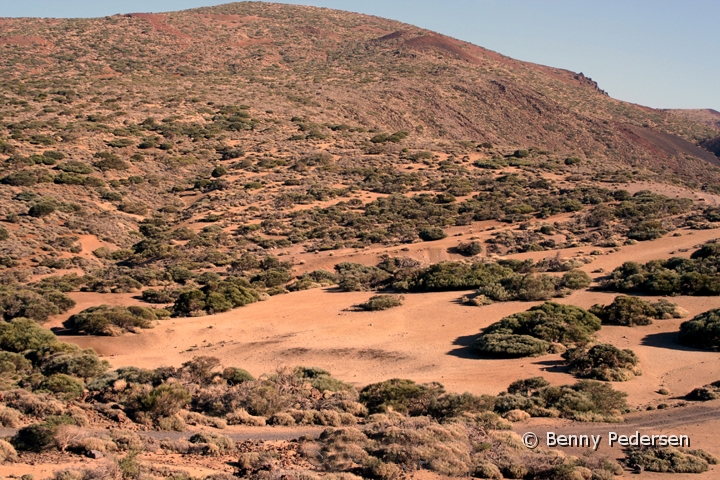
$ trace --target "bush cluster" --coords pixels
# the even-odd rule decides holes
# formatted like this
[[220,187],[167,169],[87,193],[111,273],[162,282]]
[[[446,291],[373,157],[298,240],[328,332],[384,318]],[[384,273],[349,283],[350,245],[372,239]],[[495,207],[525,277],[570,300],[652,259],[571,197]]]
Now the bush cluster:
[[597,304],[592,306],[589,311],[601,319],[603,324],[627,326],[646,325],[651,325],[654,319],[659,319],[682,318],[686,312],[667,300],[661,299],[656,302],[648,302],[638,297],[621,295],[617,295],[611,304],[607,305],[603,305]]
[[592,340],[593,334],[601,328],[601,320],[587,310],[574,306],[547,302],[522,312],[508,316],[486,328],[474,344],[475,350],[482,355],[498,357],[516,357],[542,355],[548,353],[553,343],[558,343],[567,346],[586,343]]
[[101,305],[86,309],[79,313],[72,316],[68,321],[68,325],[78,332],[91,335],[99,335],[118,336],[125,332],[133,332],[137,329],[146,329],[153,328],[156,321],[169,315],[169,311],[137,306],[115,306]]
[[636,448],[631,450],[627,455],[625,462],[629,467],[634,468],[642,467],[645,471],[669,473],[700,473],[708,471],[710,464],[717,465],[719,460],[703,450],[693,450],[681,448],[667,447],[652,447],[650,448]]
[[548,382],[541,377],[528,378],[511,383],[506,392],[497,397],[494,410],[499,413],[505,413],[514,410],[523,410],[533,416],[544,417],[561,417],[581,421],[622,422],[621,414],[629,409],[626,400],[627,394],[613,389],[610,384],[592,380],[582,380],[573,385],[559,386],[549,386]]
[[358,305],[359,309],[370,311],[378,311],[385,310],[402,305],[404,301],[404,297],[401,295],[376,295],[371,297],[365,302]]
[[720,277],[718,273],[720,265],[720,243],[708,243],[693,253],[690,258],[674,257],[667,260],[654,260],[644,264],[633,262],[627,262],[613,271],[602,283],[603,287],[612,290],[623,292],[636,292],[657,295],[720,295]]
[[713,349],[720,348],[720,309],[713,309],[695,316],[693,319],[681,323],[678,341],[682,344],[695,347]]
[[6,320],[21,317],[30,318],[41,323],[47,321],[51,316],[66,312],[75,306],[75,301],[65,293],[75,287],[63,282],[53,283],[50,279],[30,286],[24,286],[16,284],[0,285],[0,315]]
[[259,292],[253,288],[248,280],[242,277],[227,277],[223,280],[209,282],[201,288],[187,291],[180,293],[175,301],[173,308],[173,314],[179,316],[192,316],[206,314],[220,313],[255,302],[261,299]]
[[606,381],[626,381],[642,373],[637,369],[638,359],[633,350],[625,349],[621,350],[611,344],[598,344],[590,346],[583,346],[567,350],[563,355],[567,362],[570,372],[580,377]]
[[696,388],[686,396],[689,400],[700,401],[708,401],[713,400],[720,399],[720,381],[715,381],[710,384],[700,387]]
[[16,318],[9,322],[0,321],[0,388],[6,390],[20,387],[37,392],[50,392],[59,398],[72,399],[79,397],[83,394],[85,381],[100,375],[109,368],[108,362],[101,360],[92,349],[82,350],[79,346],[59,342],[53,333],[44,329],[32,320],[25,318]]

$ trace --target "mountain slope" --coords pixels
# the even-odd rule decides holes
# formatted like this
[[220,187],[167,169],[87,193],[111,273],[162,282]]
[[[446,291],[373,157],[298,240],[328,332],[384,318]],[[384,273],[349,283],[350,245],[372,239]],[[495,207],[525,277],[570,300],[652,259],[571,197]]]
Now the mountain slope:
[[420,138],[441,138],[482,142],[513,148],[535,147],[563,154],[612,160],[659,169],[664,166],[684,175],[717,174],[705,162],[717,162],[717,158],[665,134],[678,136],[695,144],[713,136],[709,127],[672,114],[613,100],[584,75],[515,60],[476,46],[412,26],[375,17],[317,8],[259,3],[240,3],[165,14],[135,14],[86,20],[3,19],[3,65],[0,70],[6,90],[42,95],[58,89],[75,90],[81,96],[103,93],[122,97],[119,103],[161,104],[163,95],[175,96],[178,101],[194,97],[226,104],[229,97],[260,109],[308,117],[317,123],[357,123],[381,130],[405,130]]

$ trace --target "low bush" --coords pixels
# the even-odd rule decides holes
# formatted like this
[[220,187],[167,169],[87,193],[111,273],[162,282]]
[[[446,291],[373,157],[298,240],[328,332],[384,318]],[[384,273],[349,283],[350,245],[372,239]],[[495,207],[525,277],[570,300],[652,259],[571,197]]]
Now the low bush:
[[28,211],[28,215],[32,217],[44,217],[49,215],[55,212],[57,208],[55,204],[51,202],[46,201],[42,201],[31,206]]
[[192,316],[217,313],[231,310],[260,300],[260,295],[244,278],[234,277],[229,277],[219,282],[208,283],[201,288],[183,292],[176,298],[173,308],[173,314],[177,316]]
[[474,349],[479,355],[486,356],[504,358],[509,358],[539,356],[547,354],[550,348],[551,344],[543,340],[527,335],[505,334],[484,334],[472,344]]
[[663,299],[656,302],[648,302],[638,297],[618,295],[611,304],[605,306],[597,304],[592,306],[589,311],[601,319],[603,324],[629,326],[652,324],[653,319],[681,318],[687,313],[676,305]]
[[201,432],[193,435],[189,438],[189,442],[193,444],[206,446],[204,454],[217,455],[225,455],[234,453],[236,449],[235,444],[231,438],[227,436],[208,432]]
[[447,235],[441,228],[437,227],[429,227],[421,230],[418,235],[421,239],[426,242],[440,240],[447,237]]
[[404,301],[404,297],[401,295],[377,295],[370,297],[367,302],[362,303],[357,306],[361,309],[368,311],[378,311],[385,310],[402,305]]
[[462,255],[470,257],[478,255],[483,252],[482,244],[477,241],[470,241],[472,242],[458,244],[453,251]]
[[696,388],[685,397],[689,400],[700,401],[708,401],[713,400],[720,399],[720,380],[709,384],[702,387]]
[[123,333],[137,329],[148,329],[154,327],[154,322],[168,315],[167,311],[135,306],[130,307],[101,305],[96,307],[91,307],[71,317],[68,322],[77,332],[92,335],[100,335],[117,336]]
[[641,373],[636,367],[639,360],[632,350],[627,349],[621,350],[611,344],[598,344],[590,347],[586,346],[570,349],[563,354],[569,367],[570,372],[580,377],[608,381],[627,381]]
[[394,411],[416,415],[425,413],[431,402],[444,393],[444,388],[438,383],[424,384],[418,384],[410,380],[400,379],[392,379],[386,381],[368,385],[360,391],[360,402],[366,406],[370,413],[380,413],[390,411]]
[[13,446],[19,450],[35,452],[40,452],[54,445],[55,435],[61,425],[71,425],[75,423],[70,416],[50,416],[44,422],[29,425],[20,429],[12,439]]
[[82,395],[84,390],[84,385],[77,379],[65,374],[54,374],[43,380],[39,387],[39,391],[49,391],[61,398],[68,400],[76,399]]
[[226,367],[222,373],[222,377],[231,385],[237,385],[248,381],[252,381],[256,379],[249,373],[245,370],[241,368],[233,367]]
[[645,471],[669,473],[700,473],[708,471],[710,463],[714,465],[718,463],[717,459],[703,450],[693,450],[670,447],[656,447],[651,448],[636,448],[629,451],[624,462],[631,468],[642,467]]
[[14,447],[9,442],[0,439],[0,464],[7,462],[14,462],[18,460],[18,456],[16,451]]
[[495,411],[502,414],[514,410],[522,410],[528,412],[532,416],[569,418],[580,421],[604,421],[615,422],[622,421],[621,413],[629,408],[626,401],[627,394],[613,389],[610,384],[592,380],[582,380],[573,385],[557,386],[550,386],[541,376],[529,379],[513,382],[506,392],[497,397],[495,405]]
[[713,309],[695,316],[694,318],[681,324],[678,340],[681,344],[702,348],[716,349],[720,347],[720,309]]
[[639,292],[654,295],[708,295],[713,296],[720,295],[720,260],[719,249],[715,243],[709,243],[694,252],[690,258],[674,257],[667,260],[655,260],[642,264],[634,262],[627,262],[613,271],[601,284],[604,288],[621,292]]
[[547,353],[552,343],[560,343],[566,346],[585,343],[591,340],[594,333],[600,329],[601,325],[600,319],[591,313],[581,308],[574,306],[547,302],[530,309],[504,318],[486,328],[475,344],[475,349],[481,353],[494,356],[516,357],[520,356],[539,355]]
[[136,405],[138,409],[149,414],[151,417],[156,418],[170,417],[176,414],[191,401],[191,396],[185,387],[177,383],[166,383],[156,387],[149,392],[136,398]]
[[55,335],[50,331],[42,328],[35,322],[26,318],[17,318],[9,322],[0,322],[0,350],[19,353],[29,350],[37,350],[43,347],[53,344],[57,342]]

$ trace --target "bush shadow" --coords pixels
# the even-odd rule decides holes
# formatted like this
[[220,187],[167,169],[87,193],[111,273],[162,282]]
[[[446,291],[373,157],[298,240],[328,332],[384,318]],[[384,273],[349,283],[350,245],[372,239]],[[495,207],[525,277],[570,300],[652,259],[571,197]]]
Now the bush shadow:
[[641,341],[641,345],[674,350],[689,351],[705,351],[705,350],[680,344],[678,341],[678,332],[666,332],[664,333],[660,333],[650,334],[644,337]]

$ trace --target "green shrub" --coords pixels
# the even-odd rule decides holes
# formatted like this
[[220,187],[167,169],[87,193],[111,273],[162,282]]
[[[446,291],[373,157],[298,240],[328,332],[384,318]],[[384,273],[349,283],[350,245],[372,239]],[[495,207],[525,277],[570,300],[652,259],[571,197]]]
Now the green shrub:
[[586,272],[576,269],[566,272],[563,276],[561,282],[562,285],[572,290],[576,290],[586,288],[592,283],[592,279]]
[[641,222],[630,229],[627,234],[628,238],[640,241],[654,240],[661,237],[667,233],[667,230],[665,229],[660,221],[652,220]]
[[41,202],[33,205],[29,208],[28,215],[35,217],[44,217],[50,215],[56,211],[56,204],[49,202]]
[[437,227],[429,227],[421,230],[418,235],[424,241],[434,241],[442,239],[447,237],[447,235],[441,228]]
[[390,135],[382,133],[374,136],[370,139],[371,142],[376,143],[388,143],[386,142],[399,143],[409,135],[409,132],[399,131]]
[[99,159],[93,165],[97,168],[103,171],[112,170],[127,170],[130,165],[125,161],[116,155],[110,152],[99,152],[95,154],[95,157]]
[[148,211],[148,207],[144,204],[140,202],[124,202],[118,205],[118,210],[125,213],[136,215],[145,215]]
[[202,433],[197,433],[191,436],[188,441],[193,444],[204,444],[215,447],[210,449],[214,455],[225,455],[233,453],[235,450],[235,443],[230,437],[210,432],[200,432]]
[[178,292],[174,291],[163,290],[147,289],[142,292],[141,296],[144,301],[149,303],[158,304],[165,304],[174,302],[177,296]]
[[333,392],[348,391],[354,390],[352,386],[331,376],[330,372],[316,367],[296,367],[293,372],[295,377],[303,381],[308,381],[312,387],[322,392],[329,391]]
[[227,174],[227,170],[225,167],[221,166],[216,166],[211,173],[212,177],[218,178],[223,176]]
[[626,401],[627,394],[613,389],[610,384],[591,380],[582,380],[573,385],[557,386],[549,386],[540,376],[530,379],[513,382],[507,392],[498,396],[495,405],[495,410],[501,414],[513,410],[525,410],[533,416],[560,416],[581,421],[621,421],[619,415],[628,408]]
[[681,318],[685,312],[677,308],[677,305],[662,299],[657,302],[647,302],[638,297],[618,295],[610,305],[593,305],[589,311],[600,318],[603,324],[630,326],[652,324],[653,319]]
[[343,262],[334,266],[339,278],[338,283],[339,288],[344,291],[361,291],[378,288],[385,285],[392,277],[389,273],[379,268],[348,262]]
[[177,383],[166,383],[155,388],[147,394],[140,396],[138,400],[139,408],[143,411],[148,413],[154,418],[169,417],[176,414],[186,405],[191,401],[191,394],[181,385]]
[[[601,322],[599,318],[585,310],[575,306],[547,302],[530,309],[504,318],[486,328],[483,332],[483,336],[491,334],[527,336],[534,337],[547,342],[567,344],[585,343],[591,340],[593,333],[599,330],[601,326]],[[499,342],[514,340],[511,344],[519,341],[521,345],[529,343],[523,340],[498,337]],[[532,344],[537,346],[532,350],[537,352],[542,344]],[[482,335],[478,341],[482,342]]]
[[431,403],[444,393],[444,389],[439,383],[423,384],[417,384],[411,380],[399,379],[393,379],[368,385],[360,391],[360,402],[366,406],[370,413],[379,413],[392,410],[413,415],[424,414]]
[[234,277],[228,277],[220,282],[207,284],[200,289],[196,289],[184,292],[177,297],[173,309],[173,313],[178,316],[190,316],[206,313],[210,314],[223,312],[255,302],[260,299],[259,293],[251,287],[245,279]]
[[57,342],[55,335],[50,331],[42,328],[35,322],[26,318],[16,318],[9,322],[0,322],[0,349],[11,352],[23,352],[29,350],[37,350],[45,346],[53,344]]
[[17,449],[20,450],[35,452],[40,452],[48,448],[54,444],[54,437],[61,425],[71,425],[75,423],[70,416],[49,416],[45,422],[29,425],[20,429],[11,441]]
[[228,367],[223,370],[222,377],[231,385],[237,385],[246,382],[256,380],[250,373],[245,370],[241,368],[233,367]]
[[374,295],[366,302],[359,304],[358,307],[364,310],[371,311],[376,311],[385,310],[402,305],[404,301],[404,297],[401,295]]
[[602,283],[603,287],[612,290],[623,292],[641,292],[654,295],[720,295],[720,257],[716,255],[716,248],[712,244],[708,244],[692,254],[690,258],[674,257],[667,260],[655,260],[642,264],[634,262],[627,262],[613,271]]
[[682,344],[695,347],[717,349],[720,345],[720,309],[713,309],[696,316],[692,319],[681,324],[678,340]]
[[90,174],[94,172],[94,169],[89,165],[83,162],[71,160],[60,164],[56,167],[63,172],[69,173],[82,174]]
[[547,354],[550,347],[550,343],[534,337],[526,335],[504,334],[483,334],[473,345],[474,350],[481,355],[495,357],[510,358],[534,356],[538,356]]
[[115,336],[127,331],[132,331],[136,328],[153,328],[153,322],[159,319],[158,313],[164,314],[160,311],[144,307],[133,306],[129,307],[101,305],[96,307],[91,307],[69,318],[69,322],[77,332],[93,335],[106,335]]
[[700,401],[708,401],[713,400],[720,399],[720,380],[709,384],[702,387],[696,388],[685,397],[689,400]]
[[598,344],[589,348],[585,346],[567,350],[563,355],[567,362],[570,372],[581,377],[607,381],[626,381],[641,373],[636,368],[639,360],[632,350],[627,349],[621,350],[611,344]]
[[43,391],[49,391],[64,399],[68,400],[75,399],[83,395],[84,385],[78,380],[66,374],[54,374],[44,380],[40,385],[39,389]]
[[460,243],[454,250],[458,253],[462,255],[471,257],[478,255],[483,252],[482,244],[477,241],[472,241],[468,243]]

